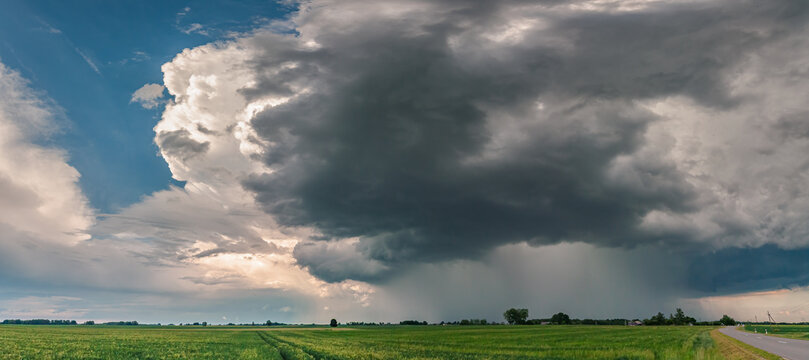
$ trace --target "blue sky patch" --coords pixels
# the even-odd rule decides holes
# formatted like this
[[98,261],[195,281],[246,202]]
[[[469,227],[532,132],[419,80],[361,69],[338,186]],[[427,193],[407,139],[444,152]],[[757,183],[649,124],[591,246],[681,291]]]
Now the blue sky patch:
[[153,142],[154,134],[152,129],[159,119],[162,108],[145,109],[131,101],[132,93],[146,83],[162,83],[161,65],[170,60],[183,49],[200,45],[225,37],[234,32],[248,31],[273,19],[284,17],[291,9],[270,1],[163,2],[31,1],[10,0],[0,3],[0,60],[30,81],[32,88],[43,91],[63,108],[67,119],[61,132],[47,140],[68,151],[71,163],[81,174],[81,186],[93,206],[102,212],[112,212],[135,202],[143,195],[176,184]]

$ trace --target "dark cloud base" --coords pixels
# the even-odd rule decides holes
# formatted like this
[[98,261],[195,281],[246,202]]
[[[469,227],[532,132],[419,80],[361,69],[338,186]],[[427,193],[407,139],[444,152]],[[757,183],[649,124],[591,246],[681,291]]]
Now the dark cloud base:
[[717,251],[713,253],[696,256],[689,267],[687,279],[689,287],[707,293],[729,294],[752,291],[769,290],[800,287],[809,285],[809,249],[785,250],[772,245],[766,245],[759,248],[730,248]]

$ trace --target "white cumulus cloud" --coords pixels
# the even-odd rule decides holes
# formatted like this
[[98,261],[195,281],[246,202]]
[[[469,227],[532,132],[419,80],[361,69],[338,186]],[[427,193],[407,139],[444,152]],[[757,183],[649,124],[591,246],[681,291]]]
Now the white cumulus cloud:
[[89,238],[85,231],[93,222],[93,212],[78,185],[80,173],[67,163],[67,154],[62,150],[38,145],[34,141],[54,131],[56,126],[53,121],[54,108],[32,91],[23,78],[0,63],[0,93],[4,94],[0,100],[0,226],[8,228],[0,242],[10,242],[19,241],[13,234],[31,237],[50,243],[73,244]]

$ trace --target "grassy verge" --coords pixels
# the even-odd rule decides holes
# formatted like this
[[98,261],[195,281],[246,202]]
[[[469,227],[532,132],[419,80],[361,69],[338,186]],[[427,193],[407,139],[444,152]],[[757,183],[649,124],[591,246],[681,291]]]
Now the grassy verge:
[[746,325],[743,330],[753,333],[754,332],[761,334],[765,334],[772,336],[803,340],[809,340],[809,325],[777,325],[755,324],[753,325]]
[[711,335],[720,353],[728,360],[779,360],[782,358],[744,343],[721,333],[720,334],[719,329],[711,331]]

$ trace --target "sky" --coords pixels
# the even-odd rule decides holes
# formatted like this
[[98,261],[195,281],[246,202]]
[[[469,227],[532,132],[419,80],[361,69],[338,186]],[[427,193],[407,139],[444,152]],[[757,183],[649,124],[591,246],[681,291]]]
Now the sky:
[[508,307],[528,307],[532,319],[562,311],[575,318],[645,318],[680,307],[697,319],[714,320],[725,314],[746,322],[771,312],[777,321],[807,321],[809,314],[809,134],[809,4],[798,0],[750,1],[726,0],[364,1],[72,2],[11,0],[0,3],[0,317],[180,323],[368,321],[500,319]]

